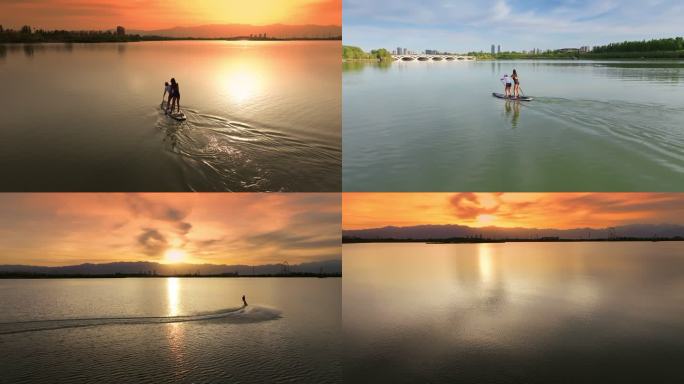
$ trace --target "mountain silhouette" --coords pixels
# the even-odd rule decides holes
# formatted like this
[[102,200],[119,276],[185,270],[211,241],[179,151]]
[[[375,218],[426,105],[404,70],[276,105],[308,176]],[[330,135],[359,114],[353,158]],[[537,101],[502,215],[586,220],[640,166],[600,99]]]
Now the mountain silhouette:
[[684,226],[673,224],[633,224],[613,227],[599,228],[582,228],[564,229],[542,228],[529,228],[517,227],[511,228],[491,226],[478,228],[461,225],[448,224],[446,225],[422,225],[401,227],[393,226],[355,230],[343,230],[343,236],[347,238],[370,239],[441,239],[456,238],[481,237],[491,239],[535,239],[545,237],[556,237],[564,239],[588,239],[622,237],[647,238],[657,237],[670,238],[684,235]]
[[205,38],[217,38],[242,37],[253,35],[260,35],[264,34],[268,37],[285,38],[320,38],[337,37],[342,35],[342,30],[341,26],[331,25],[295,25],[275,24],[258,26],[245,24],[210,24],[212,25],[188,26],[180,26],[166,29],[150,30],[131,30],[127,32],[131,34],[149,35],[180,38],[184,37]]
[[198,274],[203,275],[215,275],[237,273],[241,275],[249,275],[254,274],[261,275],[282,273],[286,267],[288,272],[309,273],[342,274],[341,260],[329,260],[303,263],[286,266],[282,264],[272,264],[252,266],[246,265],[187,264],[163,264],[155,262],[119,262],[96,264],[88,263],[77,265],[50,267],[44,266],[18,265],[0,265],[0,272],[65,275],[102,275],[125,274],[142,274],[173,275]]

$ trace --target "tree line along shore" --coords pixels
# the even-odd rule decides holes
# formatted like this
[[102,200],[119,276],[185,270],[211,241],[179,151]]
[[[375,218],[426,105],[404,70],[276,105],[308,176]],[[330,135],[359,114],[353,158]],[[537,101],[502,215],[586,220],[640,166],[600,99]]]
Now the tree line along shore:
[[370,238],[346,237],[342,237],[342,243],[348,244],[361,243],[419,243],[442,244],[467,244],[490,243],[523,242],[650,242],[673,241],[684,241],[684,237],[625,237],[603,238],[583,238],[579,239],[575,238],[546,237],[536,238],[514,238],[496,239],[479,237],[455,238],[425,238],[421,239],[405,238]]
[[6,43],[95,43],[116,42],[120,43],[129,42],[156,41],[183,40],[245,40],[268,41],[309,40],[341,40],[341,36],[325,37],[303,37],[283,38],[260,36],[239,36],[216,38],[174,37],[150,35],[128,34],[122,31],[78,31],[33,29],[27,25],[18,30],[6,29],[0,24],[0,44]]
[[0,272],[0,279],[55,279],[66,278],[70,279],[77,278],[164,278],[171,277],[194,278],[329,278],[342,277],[342,273],[322,273],[300,272],[293,272],[282,274],[245,274],[241,275],[237,273],[209,274],[204,275],[200,274],[178,274],[166,275],[147,273],[123,273],[101,274],[60,273],[46,273],[16,272]]
[[[468,52],[467,56],[473,56],[480,60],[504,60],[527,59],[655,59],[684,59],[684,39],[681,37],[636,41],[628,41],[597,46],[586,52],[579,49],[569,49],[549,50],[541,52],[503,52],[496,54],[481,52]],[[392,61],[392,54],[385,49],[372,50],[370,53],[364,52],[361,48],[353,46],[343,46],[343,60],[350,61],[370,60],[375,61]]]

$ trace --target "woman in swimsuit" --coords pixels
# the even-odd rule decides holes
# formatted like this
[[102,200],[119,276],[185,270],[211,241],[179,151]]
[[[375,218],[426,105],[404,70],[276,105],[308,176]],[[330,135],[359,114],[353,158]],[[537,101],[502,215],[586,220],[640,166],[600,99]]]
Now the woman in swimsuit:
[[519,98],[520,87],[519,84],[519,79],[516,71],[514,68],[511,78],[513,79],[514,83],[514,96],[517,98]]

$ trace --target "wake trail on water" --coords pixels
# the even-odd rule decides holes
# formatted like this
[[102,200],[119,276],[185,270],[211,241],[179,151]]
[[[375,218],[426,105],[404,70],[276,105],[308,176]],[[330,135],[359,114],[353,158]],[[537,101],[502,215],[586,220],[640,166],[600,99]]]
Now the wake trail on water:
[[199,313],[192,315],[170,316],[114,317],[40,320],[10,322],[0,323],[0,335],[6,335],[31,332],[111,325],[133,325],[179,323],[202,321],[211,321],[234,324],[247,323],[255,323],[273,320],[281,318],[281,312],[272,308],[257,306],[248,306],[223,309],[216,311]]
[[592,135],[597,135],[610,137],[627,146],[641,152],[652,153],[654,158],[658,158],[663,165],[677,172],[684,172],[682,165],[684,161],[684,131],[680,129],[681,122],[684,117],[684,108],[679,108],[653,103],[638,103],[622,101],[588,100],[580,99],[548,98],[535,98],[534,104],[530,103],[526,105],[528,111],[532,110],[550,119]]
[[[301,169],[319,169],[323,171],[334,168],[341,160],[340,149],[331,146],[325,142],[311,138],[303,139],[287,133],[288,129],[281,127],[269,127],[264,124],[233,121],[223,117],[200,113],[193,109],[182,109],[187,117],[186,121],[178,122],[160,113],[156,126],[164,134],[169,150],[176,153],[189,162],[193,170],[200,173],[198,179],[210,184],[209,189],[238,191],[284,191],[301,189],[301,185],[293,185],[297,176],[301,176]],[[190,189],[194,190],[207,188],[190,185]]]

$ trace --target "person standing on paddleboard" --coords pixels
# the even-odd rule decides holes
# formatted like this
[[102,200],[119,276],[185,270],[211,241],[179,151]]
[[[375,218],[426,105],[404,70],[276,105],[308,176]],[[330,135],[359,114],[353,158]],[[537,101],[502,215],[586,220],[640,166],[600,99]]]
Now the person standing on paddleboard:
[[520,94],[520,87],[519,78],[516,70],[514,69],[511,77],[514,83],[514,94],[515,98],[519,98],[520,97],[519,92]]
[[246,299],[245,295],[242,296],[243,306],[246,307],[248,305],[246,301]]
[[166,101],[165,98],[168,93],[170,99],[171,92],[171,88],[168,82],[165,82],[164,85],[164,92],[162,100],[162,104],[163,103]]
[[180,96],[179,85],[173,77],[170,85],[171,90],[169,99],[167,103],[167,113],[171,113],[175,107],[177,110],[177,112],[180,112]]
[[510,97],[511,95],[511,87],[513,83],[513,80],[507,75],[509,74],[504,74],[503,78],[501,80],[504,84],[505,85],[504,94],[505,97]]

